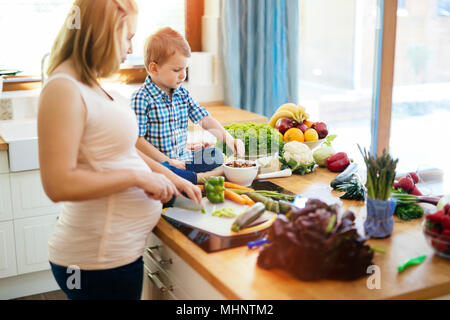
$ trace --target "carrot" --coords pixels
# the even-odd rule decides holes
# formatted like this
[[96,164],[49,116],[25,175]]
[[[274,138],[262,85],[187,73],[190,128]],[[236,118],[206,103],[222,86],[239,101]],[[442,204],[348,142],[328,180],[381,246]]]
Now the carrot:
[[237,189],[242,190],[250,191],[254,191],[255,190],[247,187],[246,187],[233,183],[229,182],[225,182],[224,184],[225,188]]
[[200,187],[200,189],[203,194],[204,190],[204,186],[202,185],[196,185],[199,189]]
[[250,206],[251,206],[256,203],[254,202],[256,201],[254,201],[249,197],[245,194],[239,195],[242,196],[240,197],[246,200],[246,204]]
[[246,200],[241,197],[241,196],[230,190],[225,189],[227,190],[224,191],[224,195],[226,199],[231,200],[239,204],[245,205],[247,202]]

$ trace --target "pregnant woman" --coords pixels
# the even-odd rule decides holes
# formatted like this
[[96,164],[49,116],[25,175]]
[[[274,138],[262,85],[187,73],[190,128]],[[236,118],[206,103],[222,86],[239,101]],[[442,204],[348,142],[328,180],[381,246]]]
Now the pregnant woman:
[[[49,259],[55,279],[69,299],[140,299],[143,279],[143,264],[142,257],[147,237],[160,218],[162,203],[183,192],[196,202],[200,203],[201,193],[197,187],[141,153],[135,147],[138,137],[138,129],[135,115],[128,105],[120,105],[101,87],[98,78],[110,76],[119,70],[119,66],[132,51],[131,40],[135,34],[137,15],[137,6],[133,0],[78,0],[53,44],[48,71],[49,77],[40,97],[38,121],[39,155],[42,182],[46,193],[52,201],[63,203],[61,213],[49,242]],[[79,24],[71,24],[74,12],[79,15]]]

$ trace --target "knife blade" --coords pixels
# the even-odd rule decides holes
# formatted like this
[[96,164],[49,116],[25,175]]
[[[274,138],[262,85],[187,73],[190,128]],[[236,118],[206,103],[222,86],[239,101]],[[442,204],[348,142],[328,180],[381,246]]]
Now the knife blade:
[[204,208],[202,204],[198,204],[194,201],[182,195],[179,196],[176,196],[171,206],[183,209],[195,211],[200,211],[204,212]]

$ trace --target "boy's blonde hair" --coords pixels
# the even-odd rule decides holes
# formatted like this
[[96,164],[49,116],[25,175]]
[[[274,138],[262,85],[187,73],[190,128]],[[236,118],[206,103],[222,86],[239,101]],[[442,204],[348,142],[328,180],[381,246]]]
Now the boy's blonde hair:
[[80,76],[82,82],[90,86],[98,83],[97,77],[108,77],[119,70],[121,53],[120,42],[124,24],[126,23],[126,17],[130,14],[137,14],[138,8],[134,0],[75,0],[72,8],[80,9],[74,12],[80,14],[79,20],[80,24],[74,28],[69,28],[69,24],[73,21],[73,12],[70,12],[53,45],[48,66],[47,73],[49,74],[53,71],[63,62],[71,57],[74,59],[74,66],[77,72]]
[[150,63],[154,62],[161,65],[165,63],[168,59],[170,57],[178,51],[184,56],[189,58],[191,55],[191,51],[190,47],[188,43],[182,35],[173,29],[169,27],[165,27],[158,30],[153,34],[147,38],[144,48],[144,57],[145,67],[148,73],[150,73],[149,68]]

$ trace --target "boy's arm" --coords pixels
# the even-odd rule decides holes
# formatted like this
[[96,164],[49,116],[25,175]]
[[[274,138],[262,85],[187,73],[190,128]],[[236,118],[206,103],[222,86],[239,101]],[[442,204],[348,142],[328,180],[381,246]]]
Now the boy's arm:
[[140,136],[137,141],[136,146],[137,149],[147,156],[154,160],[159,162],[163,162],[167,161],[171,165],[181,169],[185,170],[185,162],[174,159],[171,159],[155,147],[150,143],[142,136]]
[[203,129],[207,130],[217,138],[222,141],[226,143],[229,148],[236,154],[241,157],[245,156],[245,146],[243,142],[239,139],[234,139],[223,127],[217,120],[213,118],[205,108],[200,106],[190,95],[188,99],[189,111],[189,117],[193,123],[200,123]]
[[239,139],[234,139],[223,127],[217,120],[209,115],[202,118],[200,124],[202,128],[208,131],[212,134],[218,139],[226,143],[227,145],[233,152],[235,154],[242,157],[245,155],[245,147],[243,142]]

